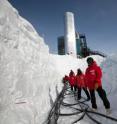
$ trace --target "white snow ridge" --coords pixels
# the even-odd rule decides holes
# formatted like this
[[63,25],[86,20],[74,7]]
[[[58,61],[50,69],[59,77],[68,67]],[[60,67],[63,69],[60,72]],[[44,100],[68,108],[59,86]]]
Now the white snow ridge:
[[[43,124],[47,118],[48,115],[51,108],[52,102],[54,102],[58,93],[62,90],[63,85],[61,82],[62,77],[66,74],[68,74],[71,69],[76,73],[77,68],[81,68],[84,73],[87,66],[86,62],[86,58],[84,59],[77,59],[67,55],[62,56],[49,54],[49,48],[44,42],[43,38],[39,36],[31,24],[20,16],[15,8],[14,9],[7,0],[0,0],[0,124]],[[106,89],[111,106],[112,110],[114,110],[112,114],[113,117],[117,117],[117,105],[116,107],[117,99],[117,59],[116,54],[112,59],[112,57],[105,59],[99,56],[92,56],[98,64],[100,64],[103,70],[103,83],[104,89]],[[99,107],[104,112],[104,107],[102,103],[98,97],[97,99],[97,103]],[[111,120],[110,122],[105,119],[101,124],[112,124]],[[77,124],[88,124],[91,122],[85,121],[79,122]],[[65,124],[67,122],[62,122]]]
[[[0,0],[0,124],[41,124],[47,117],[49,109],[50,111],[50,107],[49,88],[50,90],[50,95],[52,91],[51,89],[55,90],[55,86],[54,88],[51,83],[53,83],[56,85],[60,83],[57,82],[59,82],[58,78],[53,78],[58,76],[58,75],[53,67],[52,61],[49,56],[50,56],[49,53],[48,46],[46,46],[43,40],[37,33],[31,24],[21,17],[19,15],[16,9],[15,9],[11,6],[7,0]],[[56,98],[56,94],[55,92],[52,99],[54,100]],[[59,85],[58,85],[58,90],[59,88],[60,90]]]

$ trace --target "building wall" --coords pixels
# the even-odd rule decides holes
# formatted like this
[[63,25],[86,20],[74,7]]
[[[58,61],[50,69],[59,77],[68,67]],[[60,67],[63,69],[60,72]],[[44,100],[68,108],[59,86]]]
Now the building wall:
[[80,39],[76,39],[76,45],[77,55],[81,55],[81,50],[80,41],[81,43]]
[[61,37],[59,37],[58,40],[58,54],[61,55],[65,55],[65,41],[63,36]]
[[[75,40],[76,44],[75,42],[76,47],[75,45],[76,49],[76,54],[77,56],[86,57],[87,55],[87,46],[86,39],[85,35],[80,35],[79,39],[77,36]],[[66,54],[65,49],[66,46],[64,45],[66,45],[65,42],[64,36],[60,36],[62,37],[58,37],[58,54],[61,55],[65,55]]]

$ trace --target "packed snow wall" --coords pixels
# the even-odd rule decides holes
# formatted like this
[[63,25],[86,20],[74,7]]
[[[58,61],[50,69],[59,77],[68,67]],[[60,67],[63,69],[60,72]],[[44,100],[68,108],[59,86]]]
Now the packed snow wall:
[[109,96],[113,95],[112,96],[116,95],[117,89],[117,72],[116,74],[117,68],[117,54],[113,54],[115,55],[108,56],[105,60],[101,65],[103,69],[103,80],[102,81],[105,88],[106,88],[109,95]]
[[[50,104],[50,97],[53,92],[55,93],[53,94],[51,99],[54,101],[56,97],[56,92],[54,92],[56,89],[54,86],[56,86],[59,88],[56,90],[60,90],[61,86],[59,84],[59,79],[55,78],[58,75],[53,67],[53,65],[52,61],[49,56],[49,50],[47,45],[45,45],[43,38],[39,36],[31,24],[20,16],[19,15],[17,10],[11,6],[7,0],[0,0],[0,124],[36,124],[40,123],[41,124],[45,119],[46,118],[51,107]],[[52,87],[52,83],[54,83],[54,84]]]

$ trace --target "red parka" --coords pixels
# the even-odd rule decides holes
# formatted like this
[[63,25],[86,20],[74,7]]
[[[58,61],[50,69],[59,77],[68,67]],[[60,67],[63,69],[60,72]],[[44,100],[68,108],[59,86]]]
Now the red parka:
[[69,82],[71,86],[75,86],[75,75],[70,75],[69,78]]
[[86,83],[87,87],[91,90],[91,89],[95,89],[95,85],[97,82],[99,87],[102,86],[101,80],[102,74],[101,68],[97,65],[95,61],[90,65],[89,65],[87,69],[86,70],[86,74],[85,72],[86,78]]
[[77,87],[84,88],[86,88],[86,84],[85,75],[83,74],[79,74],[81,75],[76,75],[76,83]]
[[69,78],[66,74],[64,78],[63,76],[63,83],[67,83],[65,82],[69,81]]

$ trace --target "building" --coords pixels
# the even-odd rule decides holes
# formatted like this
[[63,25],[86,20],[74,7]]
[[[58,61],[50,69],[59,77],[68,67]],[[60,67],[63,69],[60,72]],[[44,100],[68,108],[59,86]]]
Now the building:
[[71,12],[66,12],[65,15],[65,19],[64,17],[65,22],[64,25],[65,23],[64,28],[64,36],[58,37],[58,53],[59,55],[63,55],[67,54],[71,55],[75,57],[80,57],[78,56],[85,57],[87,56],[87,47],[86,38],[84,34],[79,34],[77,31],[76,33],[75,29],[74,14]]
[[[79,34],[79,36],[77,32],[76,35],[75,40],[76,44],[76,47],[75,45],[76,49],[76,52],[78,57],[81,56],[82,57],[86,57],[88,54],[88,50],[86,40],[86,36],[83,34]],[[65,47],[65,41],[64,36],[60,36],[62,37],[58,37],[58,54],[61,55],[69,54],[70,53],[66,53],[65,50],[66,45]]]
[[72,12],[66,12],[65,15],[65,19],[64,17],[65,22],[64,25],[65,23],[64,28],[64,36],[58,37],[58,53],[59,55],[63,55],[67,54],[71,55],[75,57],[85,57],[91,55],[99,55],[105,57],[106,57],[106,55],[98,51],[90,50],[87,46],[86,38],[85,34],[80,34],[77,32],[75,32],[75,28],[74,15]]
[[85,57],[89,55],[87,45],[86,38],[85,34],[80,34],[80,40],[81,52],[81,56],[84,57]]
[[62,37],[58,37],[58,54],[61,55],[65,55],[65,43],[64,36],[60,36]]

